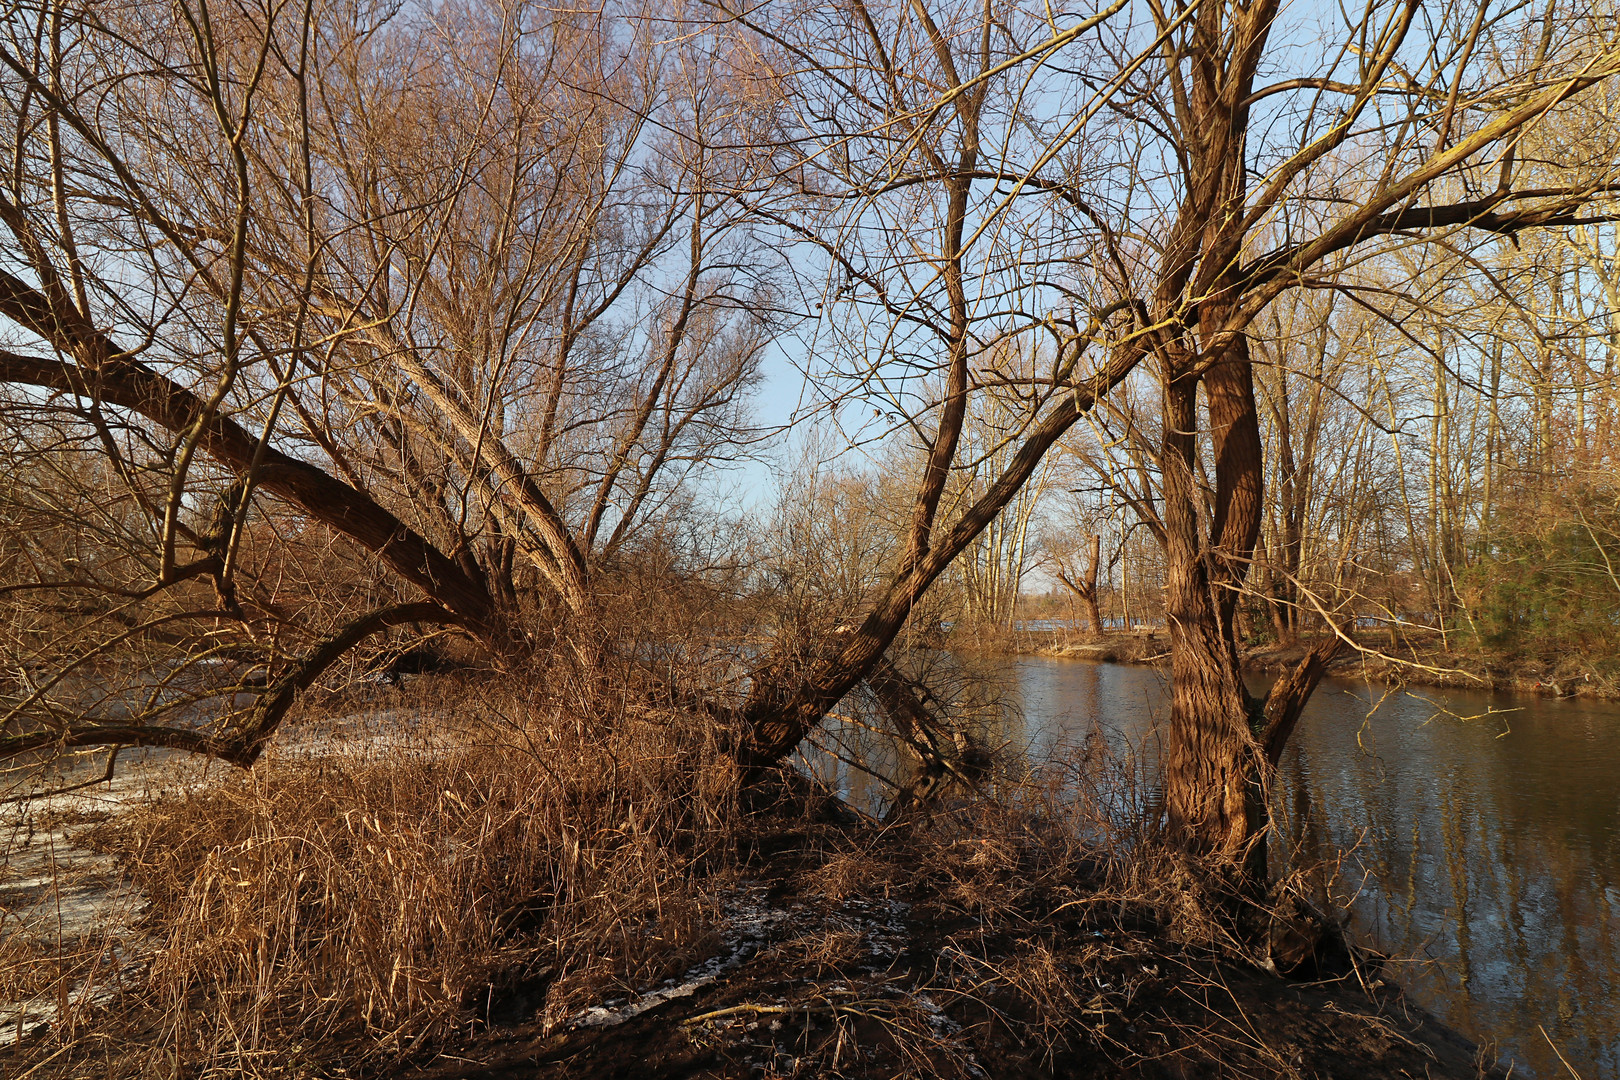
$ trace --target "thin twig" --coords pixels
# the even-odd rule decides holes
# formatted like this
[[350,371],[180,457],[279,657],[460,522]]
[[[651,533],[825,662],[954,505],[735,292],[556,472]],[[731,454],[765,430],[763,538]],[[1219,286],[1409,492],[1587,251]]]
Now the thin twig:
[[58,789],[27,793],[0,799],[0,805],[7,805],[37,799],[49,798],[69,793],[102,783],[109,783],[113,780],[116,758],[124,746],[121,744],[113,746],[109,755],[106,769],[103,775],[75,784]]
[[1538,1023],[1538,1028],[1559,1060],[1569,1072],[1577,1080],[1582,1080],[1581,1076],[1567,1060],[1545,1030],[1543,1026]]

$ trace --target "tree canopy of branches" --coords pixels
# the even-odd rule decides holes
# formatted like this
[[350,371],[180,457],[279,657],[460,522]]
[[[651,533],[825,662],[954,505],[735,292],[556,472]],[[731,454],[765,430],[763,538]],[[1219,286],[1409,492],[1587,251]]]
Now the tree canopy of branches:
[[[497,657],[516,659],[589,633],[595,576],[656,527],[693,468],[734,455],[750,440],[745,405],[769,331],[771,285],[758,259],[741,256],[747,224],[711,149],[737,110],[691,54],[649,37],[626,9],[589,13],[538,7],[189,3],[10,6],[0,47],[0,98],[8,140],[0,214],[7,242],[0,257],[1,376],[8,460],[4,597],[13,628],[6,660],[24,689],[8,707],[0,753],[52,746],[162,743],[251,763],[295,696],[366,637],[396,625],[451,627]],[[165,689],[141,701],[102,692],[116,663]]]
[[[747,41],[750,68],[778,95],[761,212],[819,255],[826,269],[812,354],[826,354],[821,379],[899,419],[922,457],[909,530],[889,585],[859,628],[829,643],[794,684],[760,677],[749,707],[760,758],[779,757],[877,660],[923,589],[1009,503],[1056,441],[1099,404],[1135,385],[1157,415],[1119,417],[1155,478],[1134,500],[1167,550],[1165,598],[1174,681],[1165,763],[1169,824],[1188,847],[1240,859],[1261,853],[1268,776],[1338,639],[1325,643],[1259,702],[1249,696],[1239,672],[1235,616],[1262,528],[1265,487],[1253,340],[1262,316],[1295,290],[1357,288],[1356,270],[1381,253],[1472,232],[1509,236],[1589,220],[1589,202],[1614,190],[1614,131],[1523,153],[1526,136],[1613,92],[1620,59],[1612,20],[1511,6],[1374,2],[1314,26],[1277,3],[1117,3],[1091,15],[1063,15],[1046,6],[856,2],[833,10],[784,4],[726,10]],[[965,430],[975,399],[1014,402],[1021,422],[1004,436],[1017,446],[982,499],[941,521],[941,496],[952,471],[979,467]],[[1399,296],[1404,280],[1378,283]]]

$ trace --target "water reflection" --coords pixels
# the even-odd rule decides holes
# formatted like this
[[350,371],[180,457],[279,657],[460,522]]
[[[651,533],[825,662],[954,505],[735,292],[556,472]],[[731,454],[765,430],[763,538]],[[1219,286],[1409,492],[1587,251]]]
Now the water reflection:
[[[1281,824],[1289,846],[1307,863],[1337,863],[1338,873],[1320,886],[1350,905],[1359,929],[1384,951],[1416,959],[1402,976],[1418,999],[1458,1027],[1482,1039],[1497,1038],[1500,1051],[1541,1077],[1562,1071],[1541,1027],[1583,1075],[1620,1075],[1620,961],[1614,916],[1620,900],[1620,807],[1614,780],[1620,769],[1620,706],[1433,691],[1398,692],[1329,680],[1313,699],[1282,762]],[[1166,694],[1162,674],[1149,668],[1027,657],[1010,666],[1006,678],[1023,714],[1027,744],[1036,755],[1062,754],[1099,735],[1118,753],[1149,745]]]

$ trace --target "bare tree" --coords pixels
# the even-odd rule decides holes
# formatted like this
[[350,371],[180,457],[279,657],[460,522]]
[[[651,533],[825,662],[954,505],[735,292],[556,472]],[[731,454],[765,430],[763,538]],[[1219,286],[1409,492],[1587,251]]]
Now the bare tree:
[[[79,478],[69,500],[40,480],[17,488],[6,596],[31,598],[16,664],[28,682],[0,748],[163,742],[251,763],[295,696],[367,636],[403,623],[453,627],[496,656],[525,657],[560,642],[589,657],[594,577],[693,466],[732,453],[744,434],[737,411],[784,295],[758,268],[789,256],[804,349],[826,418],[904,443],[913,465],[902,528],[855,615],[768,650],[747,685],[740,756],[751,774],[784,759],[881,661],[932,584],[1019,500],[1053,448],[1087,416],[1129,449],[1112,479],[1162,546],[1174,686],[1165,760],[1169,825],[1186,847],[1237,861],[1262,853],[1269,775],[1339,638],[1327,639],[1258,703],[1238,671],[1237,616],[1263,524],[1266,476],[1253,340],[1284,295],[1309,288],[1367,293],[1376,258],[1384,294],[1407,292],[1395,252],[1470,232],[1508,236],[1603,218],[1588,204],[1616,187],[1613,127],[1575,141],[1525,140],[1612,90],[1620,64],[1611,12],[1571,18],[1520,7],[1379,0],[1314,27],[1277,3],[1121,1],[1077,17],[1031,3],[714,6],[720,18],[667,34],[618,10],[265,8],[189,2],[170,9],[14,6],[0,55],[10,165],[0,214],[11,239],[0,273],[8,427],[25,458]],[[127,718],[52,697],[133,641],[181,663],[228,654],[252,703],[208,725]],[[385,569],[285,595],[280,568],[330,534]],[[25,521],[68,522],[100,512],[95,560],[22,540]],[[1340,614],[1301,590],[1330,627]],[[97,467],[63,470],[64,451]]]
[[[779,758],[876,661],[922,589],[1031,475],[1040,457],[1088,409],[1141,368],[1161,409],[1156,518],[1168,555],[1165,597],[1174,683],[1165,763],[1170,827],[1189,848],[1239,860],[1262,854],[1269,774],[1339,639],[1329,639],[1257,703],[1240,679],[1235,618],[1262,525],[1265,478],[1251,339],[1257,319],[1288,290],[1327,287],[1386,247],[1473,229],[1505,235],[1584,220],[1589,201],[1614,186],[1612,133],[1526,165],[1518,148],[1527,131],[1553,122],[1585,94],[1608,91],[1620,66],[1611,20],[1528,17],[1523,7],[1449,5],[1420,19],[1416,2],[1370,3],[1338,25],[1302,26],[1276,3],[1150,3],[1065,22],[1044,9],[854,5],[833,15],[784,6],[731,12],[781,95],[778,175],[799,201],[783,227],[821,249],[831,275],[822,303],[841,306],[854,367],[828,373],[829,384],[871,391],[904,417],[929,455],[917,488],[913,528],[892,584],[856,632],[824,644],[824,657],[796,687],[761,679],[747,708],[756,761]],[[971,395],[1003,382],[1019,383],[1029,402],[1024,441],[988,500],[946,526],[935,519]],[[1007,379],[985,362],[999,341],[1064,326],[1049,378]],[[1319,63],[1298,72],[1286,67],[1290,36],[1317,33]],[[915,371],[944,389],[934,398],[904,396]],[[1103,358],[1092,375],[1076,362],[1096,344]]]
[[1105,629],[1098,601],[1098,576],[1101,563],[1101,534],[1093,532],[1089,536],[1079,537],[1078,542],[1063,534],[1050,538],[1046,545],[1047,567],[1062,586],[1084,605],[1089,633],[1099,637]]
[[[739,257],[746,225],[708,140],[726,141],[730,101],[687,44],[658,42],[628,8],[589,13],[533,7],[280,7],[195,0],[167,8],[13,4],[0,45],[0,94],[8,140],[0,216],[8,242],[0,258],[5,428],[45,470],[84,478],[56,499],[50,479],[31,483],[4,527],[17,532],[43,512],[71,533],[74,521],[118,521],[10,559],[5,591],[29,631],[10,650],[30,689],[7,707],[0,755],[53,746],[162,743],[251,763],[295,697],[369,636],[399,626],[451,628],[503,662],[536,655],[558,641],[589,657],[594,575],[657,523],[689,472],[735,455],[749,438],[744,407],[769,330],[770,284],[759,260]],[[332,537],[342,550],[324,581],[303,556]],[[142,688],[152,678],[187,687],[193,708]],[[112,679],[123,691],[83,697]]]
[[[741,711],[746,733],[742,759],[752,769],[769,766],[791,752],[841,698],[874,671],[927,589],[1003,512],[1038,471],[1051,445],[1137,362],[1136,345],[1124,348],[1106,364],[1093,366],[1089,352],[1125,314],[1122,302],[1078,313],[1046,279],[1039,259],[1062,260],[1054,235],[1010,233],[1002,182],[1019,176],[1004,169],[993,148],[1021,128],[1015,86],[1022,65],[1048,60],[1124,7],[1123,0],[1106,12],[1053,26],[1012,11],[1037,43],[1027,47],[1001,25],[1002,10],[963,5],[939,17],[920,6],[858,4],[840,9],[788,4],[722,12],[736,32],[739,76],[758,85],[763,139],[755,154],[763,181],[752,200],[756,213],[828,273],[822,286],[807,277],[808,353],[823,361],[814,373],[832,410],[862,394],[905,433],[920,459],[904,531],[890,572],[861,615],[816,641],[775,651],[758,667]],[[991,390],[1016,409],[988,447],[964,438],[975,399]],[[953,472],[971,472],[992,459],[999,462],[959,508],[945,506]]]

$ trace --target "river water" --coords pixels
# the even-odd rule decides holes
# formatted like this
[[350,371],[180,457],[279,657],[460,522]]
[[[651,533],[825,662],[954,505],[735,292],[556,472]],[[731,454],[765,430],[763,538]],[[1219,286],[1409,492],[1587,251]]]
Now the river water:
[[[1585,1080],[1620,1074],[1620,705],[1413,688],[1407,691],[1327,679],[1308,706],[1281,765],[1282,832],[1302,863],[1337,862],[1338,872],[1321,886],[1350,907],[1354,928],[1374,947],[1409,961],[1398,973],[1417,1001],[1516,1064],[1514,1075],[1568,1076],[1553,1046]],[[1165,717],[1165,674],[1153,668],[1045,658],[1019,658],[998,674],[1031,749],[1038,756],[1060,755],[1101,735],[1112,747],[1151,762],[1155,725]]]

